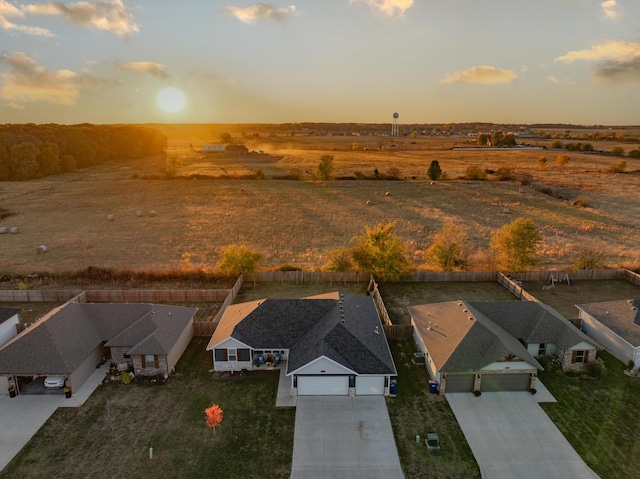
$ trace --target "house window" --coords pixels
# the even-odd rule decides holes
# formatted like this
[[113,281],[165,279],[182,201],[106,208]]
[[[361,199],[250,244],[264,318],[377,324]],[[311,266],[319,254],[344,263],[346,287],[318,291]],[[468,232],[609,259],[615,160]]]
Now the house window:
[[235,349],[229,348],[228,351],[228,361],[233,361],[233,362],[237,361],[237,350]]
[[215,349],[214,351],[214,355],[215,361],[227,361],[227,349]]
[[243,361],[247,362],[251,361],[251,357],[250,350],[245,348],[241,349],[237,350],[238,361]]
[[123,355],[125,359],[130,359],[131,357],[131,355],[129,353],[130,348],[122,348]]
[[547,347],[546,343],[540,343],[539,346],[538,356],[542,356],[546,355],[547,351]]
[[573,355],[572,362],[575,363],[585,363],[586,361],[587,356],[586,351],[580,350],[576,351],[573,351]]
[[152,367],[157,368],[159,367],[157,355],[142,355],[141,358],[141,364],[142,368]]

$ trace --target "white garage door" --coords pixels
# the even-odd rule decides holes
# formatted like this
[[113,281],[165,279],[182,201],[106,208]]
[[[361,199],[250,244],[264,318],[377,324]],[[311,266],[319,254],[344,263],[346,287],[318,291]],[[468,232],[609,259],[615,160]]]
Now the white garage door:
[[298,395],[348,395],[348,376],[298,376],[297,381]]
[[356,376],[356,395],[384,395],[384,377],[370,377]]

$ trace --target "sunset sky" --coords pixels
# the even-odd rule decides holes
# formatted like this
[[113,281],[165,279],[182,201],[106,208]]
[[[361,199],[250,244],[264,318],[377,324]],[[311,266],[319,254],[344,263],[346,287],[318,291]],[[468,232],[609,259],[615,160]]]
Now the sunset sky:
[[525,123],[543,122],[611,125],[640,124],[640,0],[293,0],[253,3],[249,1],[159,0],[16,1],[0,0],[0,123],[135,123],[154,122],[177,123],[388,122],[397,110],[400,124],[477,121]]

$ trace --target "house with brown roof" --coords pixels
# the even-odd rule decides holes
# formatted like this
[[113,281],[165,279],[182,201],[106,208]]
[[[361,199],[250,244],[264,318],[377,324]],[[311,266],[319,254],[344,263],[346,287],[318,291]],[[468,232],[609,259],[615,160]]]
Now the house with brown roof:
[[433,379],[439,382],[440,393],[517,390],[524,391],[535,389],[536,374],[542,367],[535,356],[556,354],[561,358],[564,370],[582,370],[588,362],[595,361],[597,349],[593,341],[549,306],[536,302],[503,301],[499,302],[476,302],[453,301],[408,307],[414,329],[414,339],[425,358],[425,363]]
[[603,345],[612,354],[624,363],[633,360],[636,367],[640,366],[640,299],[625,300],[583,304],[575,305],[578,309],[583,331]]
[[193,337],[193,317],[197,309],[155,304],[67,303],[50,312],[39,321],[13,338],[0,348],[0,375],[20,389],[19,385],[49,376],[61,376],[65,378],[65,386],[77,390],[102,361],[110,358],[111,362],[129,366],[138,376],[168,375],[173,368]]
[[263,369],[270,365],[285,368],[292,395],[389,395],[390,378],[398,374],[372,297],[333,292],[329,294],[298,299],[264,299],[228,306],[207,347],[213,354],[213,364],[216,371],[235,371]]

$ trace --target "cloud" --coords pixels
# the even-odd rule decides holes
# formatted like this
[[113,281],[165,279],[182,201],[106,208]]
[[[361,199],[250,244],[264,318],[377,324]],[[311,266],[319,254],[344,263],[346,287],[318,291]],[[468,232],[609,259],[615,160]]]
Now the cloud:
[[165,70],[165,65],[146,61],[142,61],[138,62],[128,62],[116,63],[113,67],[119,70],[134,71],[134,72],[147,73],[157,77],[167,79],[171,77]]
[[134,20],[130,8],[120,0],[97,0],[93,2],[82,1],[67,4],[57,1],[43,4],[23,6],[23,11],[29,14],[50,15],[58,16],[72,23],[84,26],[90,26],[107,31],[121,37],[127,37],[140,30]]
[[81,91],[97,87],[101,81],[86,73],[79,74],[69,70],[48,70],[44,67],[37,64],[35,59],[23,53],[18,53],[0,55],[0,63],[8,64],[13,70],[9,73],[4,73],[0,75],[3,81],[0,91],[0,98],[9,104],[12,108],[24,109],[26,104],[30,103],[43,102],[67,106],[75,105]]
[[571,80],[564,78],[566,79],[560,79],[558,78],[554,75],[549,75],[545,78],[550,82],[557,85],[573,85],[576,83]]
[[296,8],[294,5],[288,7],[280,8],[273,7],[272,5],[263,3],[256,3],[256,4],[244,7],[237,7],[229,6],[225,8],[225,12],[230,14],[242,22],[248,24],[254,24],[257,20],[268,19],[275,20],[279,22],[283,22],[287,20],[295,14]]
[[610,20],[615,20],[620,17],[618,10],[617,0],[604,0],[601,4],[604,13],[605,19]]
[[566,54],[555,59],[556,62],[563,62],[569,64],[577,60],[588,61],[600,61],[595,70],[594,75],[596,78],[604,80],[623,80],[640,81],[640,42],[607,42],[607,43],[596,45],[588,49],[576,51],[571,51]]
[[15,6],[4,0],[0,0],[0,29],[24,33],[31,35],[51,37],[54,36],[49,30],[38,27],[32,27],[24,25],[16,24],[7,19],[9,17],[24,18],[25,14]]
[[365,3],[373,10],[384,15],[393,16],[396,14],[401,15],[413,5],[414,1],[412,0],[349,0],[350,3],[363,2]]
[[491,66],[480,65],[482,66],[475,66],[463,71],[461,71],[448,75],[439,82],[442,84],[464,83],[481,84],[503,84],[510,83],[518,78],[517,74],[511,70],[501,69]]

